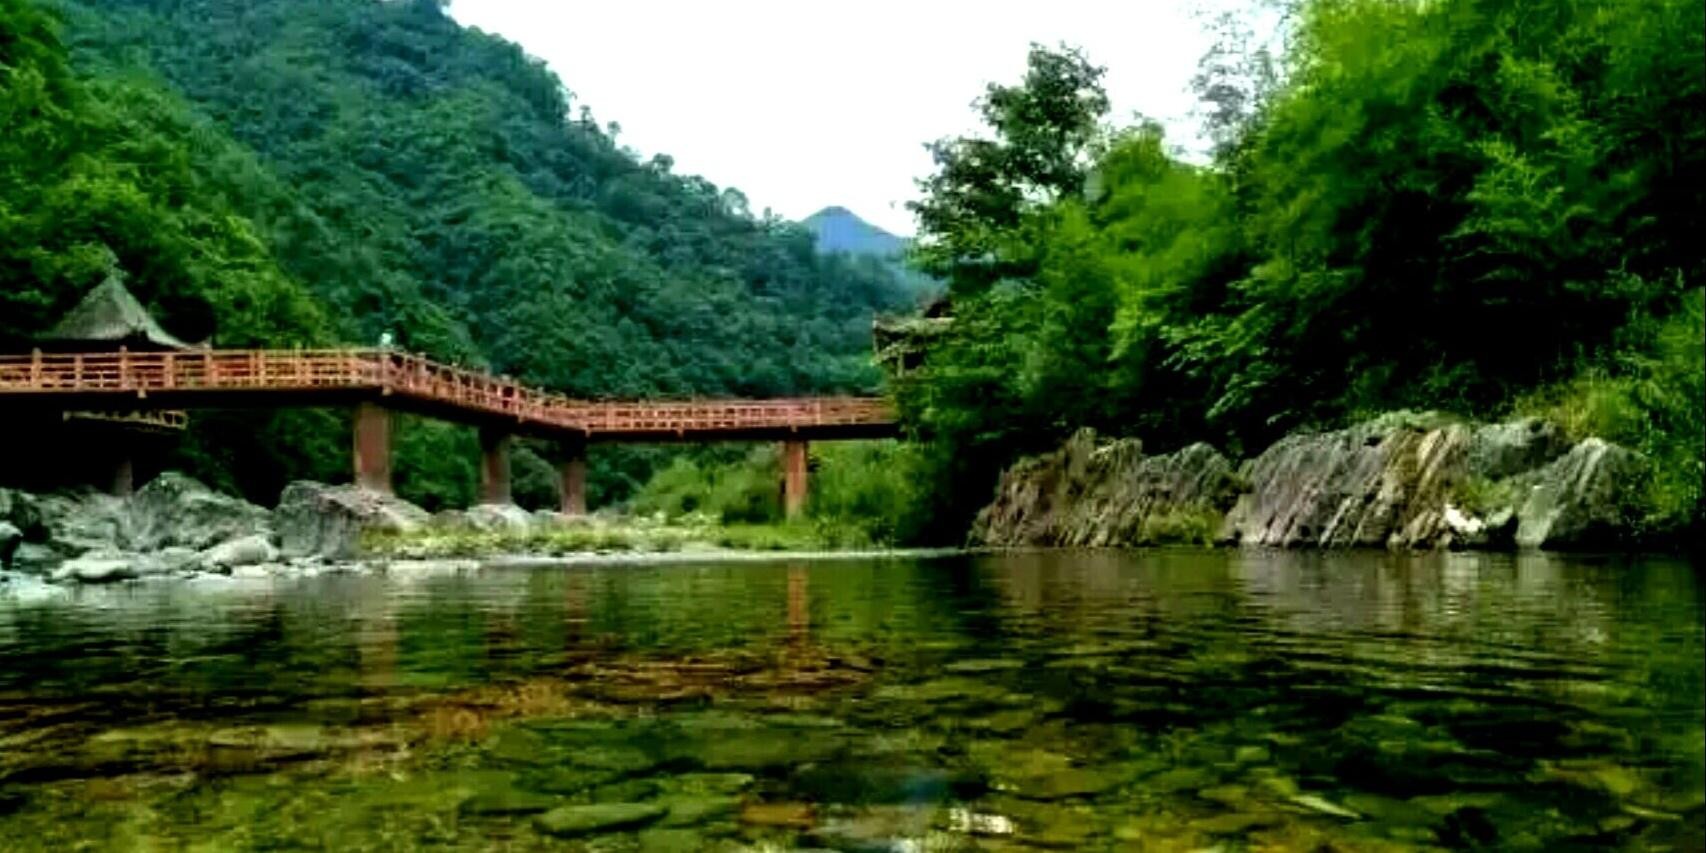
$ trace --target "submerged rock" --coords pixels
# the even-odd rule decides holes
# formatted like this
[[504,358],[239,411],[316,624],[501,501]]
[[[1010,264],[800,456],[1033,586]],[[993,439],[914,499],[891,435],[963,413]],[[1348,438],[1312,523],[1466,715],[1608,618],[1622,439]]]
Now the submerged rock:
[[667,814],[666,807],[653,803],[602,803],[600,804],[563,806],[549,810],[535,818],[535,827],[541,832],[560,837],[573,837],[602,832],[631,829],[647,825]]
[[350,485],[335,486],[299,480],[286,487],[273,514],[273,523],[278,532],[283,554],[292,557],[316,555],[334,559],[345,559],[358,555],[361,536],[368,532],[405,533],[420,529],[430,519],[425,510],[392,496]]
[[505,786],[496,786],[480,791],[461,803],[459,809],[463,814],[489,816],[535,814],[549,810],[561,802],[558,798]]

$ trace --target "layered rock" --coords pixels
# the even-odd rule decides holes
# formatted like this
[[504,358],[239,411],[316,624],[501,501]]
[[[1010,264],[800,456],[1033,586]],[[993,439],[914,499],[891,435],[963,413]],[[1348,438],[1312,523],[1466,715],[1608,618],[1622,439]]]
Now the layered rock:
[[1019,462],[1003,476],[994,502],[977,515],[971,536],[975,543],[990,545],[1100,546],[1200,540],[1212,535],[1238,494],[1240,482],[1230,462],[1207,444],[1196,444],[1172,454],[1145,456],[1137,439],[1121,439],[1098,446],[1093,430],[1080,430],[1059,451]]
[[1286,437],[1236,469],[1207,445],[1195,445],[1173,454],[1145,458],[1138,443],[1128,438],[1097,445],[1092,434],[1080,432],[1054,453],[1021,461],[1003,476],[994,502],[979,515],[970,540],[981,545],[1137,545],[1181,539],[1211,518],[1220,543],[1250,546],[1435,548],[1446,547],[1585,548],[1619,544],[1633,538],[1641,520],[1634,506],[1649,472],[1641,455],[1592,437],[1572,446],[1554,426],[1533,419],[1478,426],[1437,415],[1396,413],[1342,430]]
[[1221,539],[1238,544],[1287,547],[1375,547],[1444,544],[1451,531],[1444,516],[1467,469],[1474,429],[1457,423],[1431,423],[1424,419],[1386,418],[1336,432],[1288,436],[1244,466],[1250,487],[1227,516]]
[[1531,475],[1520,475],[1519,484],[1527,486],[1526,492],[1518,491],[1514,498],[1522,502],[1517,511],[1516,544],[1523,547],[1592,547],[1620,544],[1641,519],[1631,484],[1643,483],[1649,466],[1638,453],[1591,437],[1572,447],[1569,452]]

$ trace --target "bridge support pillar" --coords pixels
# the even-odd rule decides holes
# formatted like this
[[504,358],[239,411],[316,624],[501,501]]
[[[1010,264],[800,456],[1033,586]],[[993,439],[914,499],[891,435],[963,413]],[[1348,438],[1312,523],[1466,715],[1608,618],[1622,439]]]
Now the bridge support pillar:
[[114,465],[110,491],[112,495],[122,498],[127,498],[131,496],[134,490],[135,467],[132,452],[127,448],[120,451],[120,455]]
[[586,489],[586,447],[584,442],[564,443],[559,468],[561,503],[561,512],[568,516],[584,516],[587,512]]
[[782,448],[783,487],[784,508],[786,519],[798,519],[803,513],[808,495],[807,462],[807,441],[791,439],[783,441]]
[[354,481],[359,487],[387,494],[392,493],[391,472],[392,420],[390,411],[375,403],[364,402],[357,405],[354,415],[353,434]]
[[479,435],[482,457],[480,471],[481,490],[480,497],[482,504],[512,504],[509,453],[512,438],[510,434],[493,428],[480,428]]

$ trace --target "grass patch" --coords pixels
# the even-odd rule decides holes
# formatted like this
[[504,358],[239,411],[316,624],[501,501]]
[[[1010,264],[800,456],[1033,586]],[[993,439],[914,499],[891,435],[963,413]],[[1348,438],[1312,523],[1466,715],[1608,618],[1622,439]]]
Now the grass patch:
[[596,518],[522,530],[479,530],[463,527],[431,527],[406,534],[370,532],[362,537],[362,553],[367,556],[418,559],[471,558],[510,554],[557,556],[593,553],[668,553],[697,548],[701,550],[783,551],[842,550],[871,547],[874,543],[858,529],[844,529],[808,521],[785,523],[724,524],[702,515],[691,514],[671,521],[656,517]]
[[1224,518],[1224,513],[1211,507],[1179,507],[1160,514],[1152,514],[1144,519],[1138,532],[1140,543],[1152,545],[1184,545],[1213,546],[1219,534]]

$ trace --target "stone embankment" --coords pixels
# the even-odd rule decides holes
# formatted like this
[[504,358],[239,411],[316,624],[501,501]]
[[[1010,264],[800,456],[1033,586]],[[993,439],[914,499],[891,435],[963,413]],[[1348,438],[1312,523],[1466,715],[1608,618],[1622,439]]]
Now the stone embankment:
[[1113,546],[1188,542],[1277,547],[1504,548],[1584,549],[1626,544],[1636,538],[1648,463],[1639,454],[1596,438],[1571,443],[1552,425],[1533,419],[1497,424],[1458,423],[1440,416],[1397,413],[1339,431],[1289,436],[1239,465],[1203,443],[1164,455],[1145,456],[1137,439],[1102,440],[1082,430],[1057,451],[1017,462],[1001,479],[994,502],[979,514],[970,536],[971,544],[991,546]]

